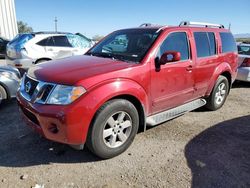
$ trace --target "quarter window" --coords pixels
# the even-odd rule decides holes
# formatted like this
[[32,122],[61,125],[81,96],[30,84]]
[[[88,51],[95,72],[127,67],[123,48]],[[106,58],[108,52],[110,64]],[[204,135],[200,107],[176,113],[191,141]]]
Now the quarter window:
[[194,32],[194,37],[196,46],[197,56],[198,57],[205,57],[212,56],[216,54],[216,43],[215,36],[213,32]]
[[236,44],[234,38],[231,33],[230,33],[222,32],[224,33],[220,33],[220,36],[222,44],[222,53],[231,52],[236,52],[237,50]]
[[160,49],[158,53],[161,58],[162,54],[166,52],[167,51],[175,51],[180,52],[181,56],[181,60],[185,60],[189,59],[189,49],[188,45],[187,36],[185,32],[175,32],[177,33],[173,33],[169,34],[160,47]]

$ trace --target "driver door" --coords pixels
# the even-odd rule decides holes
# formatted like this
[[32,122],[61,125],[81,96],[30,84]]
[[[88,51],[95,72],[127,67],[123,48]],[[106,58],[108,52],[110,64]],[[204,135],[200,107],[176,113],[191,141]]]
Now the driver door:
[[165,65],[161,65],[159,70],[156,70],[155,66],[155,62],[151,62],[151,85],[152,107],[152,112],[155,113],[163,111],[183,104],[192,100],[194,95],[194,81],[192,68],[193,66],[190,53],[188,36],[191,35],[186,31],[181,31],[177,32],[172,32],[166,35],[165,39],[158,49],[157,55],[156,59],[161,57],[165,51],[175,51],[180,52],[181,56],[181,60],[179,61],[166,63]]

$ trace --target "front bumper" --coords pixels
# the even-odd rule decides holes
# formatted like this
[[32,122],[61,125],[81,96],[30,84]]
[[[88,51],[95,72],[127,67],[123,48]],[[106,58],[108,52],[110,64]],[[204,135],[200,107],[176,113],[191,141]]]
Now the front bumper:
[[37,132],[44,136],[46,138],[53,141],[62,143],[76,146],[83,145],[86,140],[88,128],[90,120],[87,119],[84,115],[84,109],[80,108],[77,103],[66,106],[58,105],[53,105],[39,104],[35,103],[33,104],[29,102],[22,97],[18,91],[17,96],[17,100],[20,108],[19,109],[27,124],[33,128]]
[[241,81],[245,81],[250,82],[250,67],[239,67],[238,69],[238,73],[236,79],[237,80]]

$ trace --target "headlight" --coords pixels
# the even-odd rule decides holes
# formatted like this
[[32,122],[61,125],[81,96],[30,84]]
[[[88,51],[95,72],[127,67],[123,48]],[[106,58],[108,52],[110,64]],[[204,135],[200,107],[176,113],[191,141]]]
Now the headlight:
[[8,78],[11,79],[19,80],[19,79],[15,73],[9,72],[0,72],[0,76],[3,76]]
[[57,85],[52,92],[47,102],[47,104],[55,104],[66,105],[71,103],[77,99],[87,91],[82,87],[80,86],[75,87],[73,86]]
[[10,78],[12,77],[12,74],[9,72],[0,72],[0,75],[5,77]]

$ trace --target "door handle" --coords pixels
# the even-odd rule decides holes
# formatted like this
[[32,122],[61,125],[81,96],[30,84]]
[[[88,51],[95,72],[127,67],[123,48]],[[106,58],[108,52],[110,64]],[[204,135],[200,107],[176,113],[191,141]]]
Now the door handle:
[[190,65],[186,67],[187,72],[188,71],[192,71],[193,68],[192,65]]
[[48,51],[53,51],[53,49],[51,48],[49,48]]

